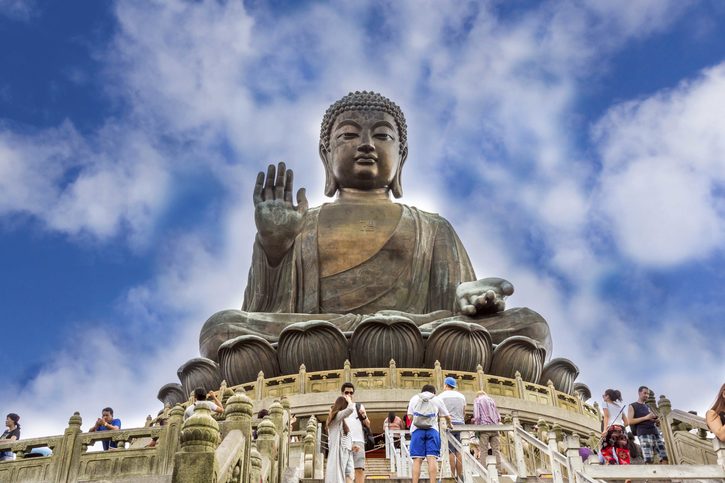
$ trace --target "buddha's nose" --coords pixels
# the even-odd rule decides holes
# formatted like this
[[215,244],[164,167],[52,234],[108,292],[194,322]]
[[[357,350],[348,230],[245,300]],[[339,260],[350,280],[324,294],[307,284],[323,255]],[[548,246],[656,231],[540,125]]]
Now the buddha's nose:
[[370,133],[363,133],[361,137],[361,142],[357,149],[360,151],[367,152],[371,152],[375,151],[375,147],[372,143],[372,141]]

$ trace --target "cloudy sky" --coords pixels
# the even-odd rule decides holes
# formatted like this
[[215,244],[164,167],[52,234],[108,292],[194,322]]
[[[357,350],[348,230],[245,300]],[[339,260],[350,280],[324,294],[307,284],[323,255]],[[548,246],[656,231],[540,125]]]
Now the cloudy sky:
[[398,102],[408,117],[410,153],[404,172],[404,202],[444,215],[456,227],[480,276],[505,276],[517,288],[507,305],[532,307],[553,327],[554,355],[575,360],[597,400],[606,387],[619,388],[630,401],[641,383],[669,396],[675,407],[703,413],[725,378],[725,303],[725,5],[718,1],[657,0],[308,2],[133,0],[115,2],[0,0],[0,319],[3,329],[0,412],[20,412],[25,437],[61,433],[73,411],[80,410],[86,426],[109,404],[127,426],[138,426],[161,406],[155,398],[159,386],[176,380],[176,368],[197,353],[198,332],[205,319],[218,310],[241,307],[254,234],[251,193],[256,172],[271,162],[286,160],[313,205],[323,202],[323,170],[317,155],[319,125],[326,106],[351,90],[376,90]]

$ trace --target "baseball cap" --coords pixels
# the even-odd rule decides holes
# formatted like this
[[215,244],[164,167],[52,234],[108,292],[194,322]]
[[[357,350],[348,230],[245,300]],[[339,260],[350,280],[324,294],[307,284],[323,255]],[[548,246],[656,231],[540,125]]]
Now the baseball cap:
[[444,384],[449,386],[453,388],[455,388],[457,387],[457,383],[455,379],[452,377],[446,377],[444,381]]

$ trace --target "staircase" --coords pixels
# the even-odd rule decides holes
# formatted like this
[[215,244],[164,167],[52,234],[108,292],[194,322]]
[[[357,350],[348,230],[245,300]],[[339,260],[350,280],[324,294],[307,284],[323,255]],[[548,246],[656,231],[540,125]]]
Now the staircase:
[[385,481],[389,481],[391,476],[390,469],[390,460],[387,458],[367,458],[365,463],[366,469],[366,479]]

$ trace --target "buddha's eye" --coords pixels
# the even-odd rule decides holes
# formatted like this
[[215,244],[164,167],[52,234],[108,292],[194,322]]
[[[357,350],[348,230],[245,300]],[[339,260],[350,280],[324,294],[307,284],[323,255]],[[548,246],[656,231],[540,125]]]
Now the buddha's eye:
[[387,133],[378,133],[374,134],[375,139],[387,141],[390,141],[394,140],[393,136]]
[[338,139],[346,140],[350,140],[354,139],[358,137],[358,134],[355,132],[343,132],[338,135]]

